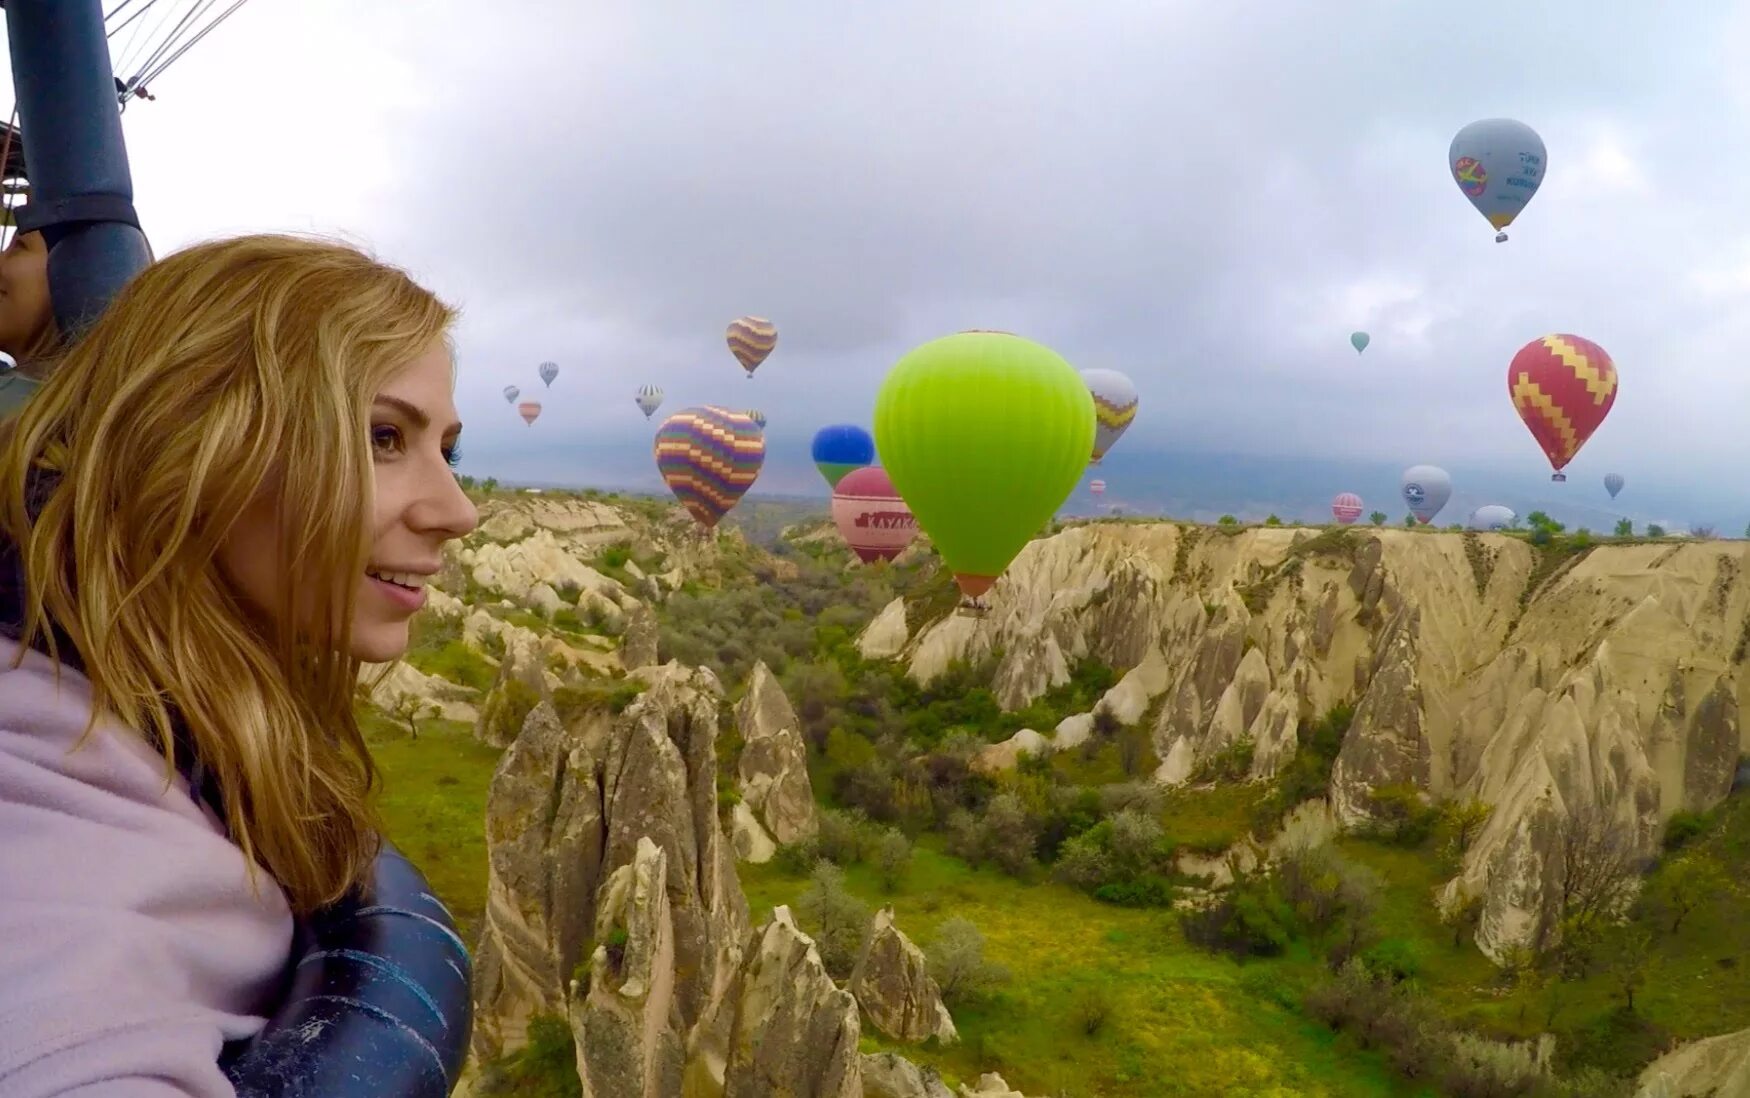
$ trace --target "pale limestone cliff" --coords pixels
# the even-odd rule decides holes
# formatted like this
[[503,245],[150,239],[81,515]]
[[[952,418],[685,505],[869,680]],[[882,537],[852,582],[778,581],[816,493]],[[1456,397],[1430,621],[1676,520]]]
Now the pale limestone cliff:
[[744,696],[735,709],[735,722],[743,744],[737,766],[738,790],[744,803],[771,841],[779,845],[789,845],[814,835],[819,827],[800,722],[785,692],[763,660],[753,666]]
[[1003,705],[1015,709],[1068,679],[1073,663],[1088,658],[1128,673],[1096,706],[1122,720],[1149,721],[1164,783],[1184,782],[1203,759],[1243,739],[1253,746],[1253,777],[1271,776],[1297,751],[1296,728],[1343,702],[1355,708],[1328,793],[1336,818],[1347,826],[1368,818],[1370,788],[1405,782],[1435,797],[1477,797],[1496,808],[1452,886],[1479,890],[1487,902],[1477,941],[1492,955],[1533,932],[1547,907],[1548,851],[1576,811],[1603,812],[1646,853],[1672,811],[1708,807],[1726,794],[1746,740],[1738,716],[1747,682],[1739,673],[1750,591],[1742,581],[1743,543],[1703,542],[1610,545],[1546,558],[1525,541],[1501,535],[1372,529],[1333,531],[1257,528],[1231,532],[1168,524],[1096,523],[1029,543],[993,590],[985,616],[954,614],[921,625],[899,653],[914,678],[928,682],[957,660],[997,659],[992,685]]

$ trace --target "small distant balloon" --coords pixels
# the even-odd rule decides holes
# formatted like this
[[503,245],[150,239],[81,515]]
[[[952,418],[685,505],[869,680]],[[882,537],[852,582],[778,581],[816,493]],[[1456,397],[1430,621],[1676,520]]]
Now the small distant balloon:
[[660,386],[646,385],[639,388],[635,397],[635,403],[648,420],[662,404],[664,397],[664,391]]
[[1430,523],[1450,498],[1452,487],[1450,476],[1442,469],[1429,465],[1417,465],[1406,470],[1402,475],[1400,486],[1403,499],[1414,517],[1422,524]]
[[1535,195],[1545,175],[1547,155],[1542,139],[1530,126],[1512,119],[1498,118],[1473,122],[1460,129],[1449,147],[1448,164],[1453,178],[1471,204],[1497,229],[1496,242],[1507,241],[1506,229]]
[[550,387],[553,381],[557,376],[559,372],[559,368],[557,364],[550,361],[540,363],[538,370],[539,375],[545,384]]
[[1123,373],[1108,369],[1091,369],[1080,371],[1094,401],[1096,428],[1091,462],[1098,465],[1105,455],[1124,433],[1136,416],[1139,399],[1134,383]]
[[527,425],[532,425],[542,412],[542,403],[535,401],[523,401],[517,405],[518,412]]
[[1369,334],[1363,331],[1355,331],[1350,338],[1350,342],[1358,354],[1364,351],[1370,342],[1370,338]]
[[836,424],[819,428],[812,441],[811,456],[818,470],[832,488],[836,488],[845,476],[856,470],[872,464],[876,458],[875,443],[869,431],[856,424]]
[[1470,529],[1477,531],[1499,531],[1511,528],[1517,519],[1515,512],[1502,505],[1486,505],[1476,509],[1471,515],[1468,524]]
[[711,529],[732,509],[757,478],[765,455],[764,433],[744,414],[713,406],[686,408],[667,418],[657,432],[654,451],[658,469],[673,494],[705,530]]
[[507,403],[515,403],[520,395],[520,389],[514,385],[506,385],[502,392]]
[[914,540],[918,532],[916,519],[893,485],[886,471],[875,465],[849,471],[838,483],[833,493],[831,512],[836,526],[848,546],[866,563],[893,559]]
[[1622,475],[1615,473],[1605,475],[1604,485],[1609,495],[1612,499],[1616,498],[1625,485],[1625,481]]
[[1360,516],[1363,510],[1363,501],[1358,495],[1348,492],[1338,494],[1333,500],[1331,505],[1333,515],[1340,524],[1346,525],[1354,523]]
[[1106,482],[1102,479],[1095,479],[1089,483],[1089,491],[1096,499],[1104,495],[1107,487]]
[[744,414],[757,426],[763,431],[767,424],[767,420],[763,412],[749,408]]
[[1509,393],[1516,410],[1555,470],[1552,480],[1565,481],[1562,471],[1609,414],[1618,390],[1618,373],[1608,353],[1599,345],[1575,335],[1555,334],[1531,341],[1515,355],[1509,366],[1507,378]]
[[726,334],[728,346],[751,380],[753,374],[774,349],[777,341],[777,329],[772,322],[764,318],[752,316],[742,316],[729,324]]

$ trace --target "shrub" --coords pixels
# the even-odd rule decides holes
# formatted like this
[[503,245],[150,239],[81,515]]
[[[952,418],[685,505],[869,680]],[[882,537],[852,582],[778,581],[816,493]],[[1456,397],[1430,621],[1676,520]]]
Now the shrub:
[[1082,986],[1076,993],[1071,1005],[1071,1016],[1078,1031],[1085,1036],[1095,1036],[1106,1026],[1116,1009],[1116,998],[1110,985],[1105,980]]
[[811,836],[792,843],[779,846],[774,856],[774,862],[782,871],[793,876],[803,876],[810,875],[821,861],[818,839]]
[[1249,878],[1237,882],[1207,907],[1181,913],[1181,925],[1187,940],[1205,949],[1229,954],[1237,959],[1279,956],[1293,939],[1294,913],[1262,878]]
[[1177,896],[1174,886],[1162,876],[1147,874],[1121,881],[1112,882],[1101,885],[1094,890],[1095,899],[1118,906],[1137,908],[1170,908]]
[[1712,827],[1714,821],[1712,813],[1680,810],[1672,814],[1667,822],[1663,837],[1663,846],[1666,852],[1677,852],[1694,840],[1702,836]]
[[821,863],[813,870],[810,886],[798,900],[798,908],[815,940],[824,966],[834,977],[842,979],[850,974],[860,954],[870,922],[870,913],[867,907],[847,890],[842,869],[830,863]]
[[912,844],[903,833],[896,829],[889,828],[882,834],[875,847],[874,857],[875,865],[884,889],[889,892],[895,891],[902,885],[910,870],[913,854]]
[[985,996],[1010,977],[1005,969],[986,960],[984,956],[984,940],[976,925],[964,917],[956,916],[944,921],[925,950],[929,973],[936,981],[945,1002],[952,1006],[975,1001]]
[[1241,781],[1249,776],[1255,752],[1255,742],[1250,736],[1242,738],[1201,759],[1191,772],[1190,779],[1193,783],[1229,782]]
[[818,844],[820,855],[841,867],[855,864],[864,860],[872,848],[871,827],[867,816],[859,808],[841,812],[831,809],[822,809],[819,814]]
[[1370,830],[1377,837],[1401,846],[1418,847],[1427,841],[1439,819],[1439,810],[1428,803],[1420,790],[1410,783],[1391,783],[1370,788],[1368,798],[1375,820]]

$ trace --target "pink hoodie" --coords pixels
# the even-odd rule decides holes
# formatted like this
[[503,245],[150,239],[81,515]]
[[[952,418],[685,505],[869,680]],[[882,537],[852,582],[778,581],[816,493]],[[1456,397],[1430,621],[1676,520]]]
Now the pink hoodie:
[[14,670],[18,645],[0,635],[0,1096],[21,1098],[233,1098],[234,1090],[216,1065],[224,1043],[258,1033],[290,959],[293,923],[282,891],[260,872],[261,897],[253,896],[242,851],[227,839],[216,816],[192,798],[181,776],[166,791],[164,759],[137,734],[107,720],[73,753],[90,713],[90,684],[81,673],[62,667],[57,687],[53,662],[33,649]]

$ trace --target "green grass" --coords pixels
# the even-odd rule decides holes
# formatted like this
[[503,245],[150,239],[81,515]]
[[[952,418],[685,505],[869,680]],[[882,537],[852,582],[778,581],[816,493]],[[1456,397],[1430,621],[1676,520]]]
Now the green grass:
[[487,855],[484,824],[487,792],[501,752],[475,740],[467,724],[434,719],[421,721],[418,740],[411,738],[405,725],[372,708],[360,706],[360,717],[369,747],[381,773],[380,808],[387,837],[423,872],[437,895],[452,911],[465,941],[472,947],[477,940],[487,892]]
[[438,676],[458,684],[483,692],[490,689],[497,676],[497,668],[475,648],[458,639],[451,639],[438,646],[420,646],[411,648],[405,658],[407,663],[425,674]]
[[1248,833],[1257,807],[1268,795],[1269,787],[1261,783],[1232,783],[1205,787],[1175,788],[1167,794],[1160,818],[1165,835],[1174,843],[1200,853],[1213,854],[1223,851]]
[[[918,845],[909,880],[895,895],[885,895],[870,868],[856,865],[848,873],[849,888],[872,906],[891,901],[901,929],[923,946],[945,918],[964,915],[984,932],[987,958],[1009,969],[1013,979],[987,1002],[952,1011],[962,1039],[956,1046],[895,1048],[911,1058],[936,1067],[955,1082],[974,1082],[983,1071],[999,1070],[1010,1084],[1028,1094],[1090,1096],[1144,1095],[1377,1096],[1410,1094],[1375,1056],[1347,1051],[1330,1032],[1285,1004],[1318,968],[1309,958],[1246,967],[1185,944],[1170,913],[1111,907],[1058,884],[1025,884],[989,870],[976,870],[941,853],[933,836]],[[807,883],[771,865],[740,867],[756,923],[768,917],[775,903],[795,904]],[[1095,1037],[1084,1037],[1070,1019],[1070,1006],[1085,989],[1102,985],[1114,998],[1114,1017]],[[880,1047],[880,1038],[866,1035],[866,1045]]]

